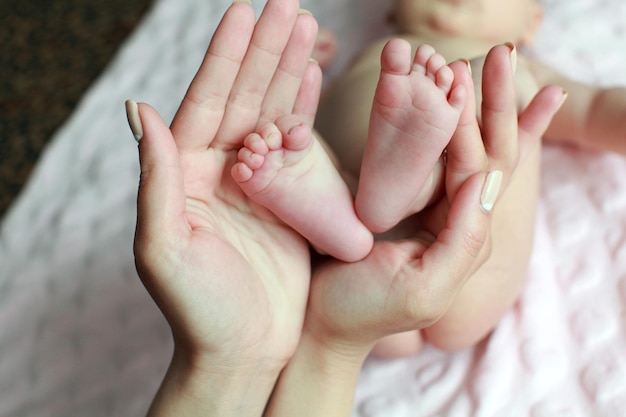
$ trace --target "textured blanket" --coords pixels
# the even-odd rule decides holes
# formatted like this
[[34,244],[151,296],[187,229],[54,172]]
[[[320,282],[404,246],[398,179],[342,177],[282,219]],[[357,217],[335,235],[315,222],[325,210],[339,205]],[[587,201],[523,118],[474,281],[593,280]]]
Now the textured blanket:
[[[199,64],[211,34],[229,0],[159,0],[51,142],[23,194],[2,221],[0,232],[0,415],[38,417],[99,416],[136,416],[144,414],[163,376],[173,347],[166,323],[136,276],[132,255],[136,191],[138,180],[137,150],[126,123],[123,103],[126,98],[150,102],[167,118],[171,118]],[[532,417],[626,416],[626,159],[619,156],[546,146],[543,158],[543,180],[535,247],[528,284],[521,299],[487,340],[475,348],[451,355],[428,348],[417,357],[398,361],[368,360],[362,372],[353,416],[382,417],[463,416]],[[577,79],[600,85],[626,84],[626,4],[621,0],[545,0],[546,20],[532,54]],[[312,10],[322,24],[338,32],[342,53],[330,76],[343,68],[353,54],[374,36],[384,33],[385,2],[378,0],[303,0],[303,6]],[[260,10],[263,1],[252,0]]]

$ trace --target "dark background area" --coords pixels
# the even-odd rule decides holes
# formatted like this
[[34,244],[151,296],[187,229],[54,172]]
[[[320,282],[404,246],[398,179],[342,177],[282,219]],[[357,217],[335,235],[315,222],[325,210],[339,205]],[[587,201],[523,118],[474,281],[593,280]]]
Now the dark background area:
[[27,180],[42,151],[55,131],[70,115],[81,97],[106,66],[120,45],[137,24],[151,4],[153,0],[62,0],[58,1],[44,0],[0,0],[0,220]]

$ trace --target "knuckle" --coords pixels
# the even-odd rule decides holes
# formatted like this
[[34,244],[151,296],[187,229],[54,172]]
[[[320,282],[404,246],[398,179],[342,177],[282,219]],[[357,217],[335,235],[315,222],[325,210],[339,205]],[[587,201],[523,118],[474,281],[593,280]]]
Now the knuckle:
[[463,249],[470,257],[477,258],[485,246],[486,241],[486,237],[484,235],[475,233],[476,232],[465,232],[462,236],[463,241],[462,244]]
[[403,307],[406,320],[411,323],[411,328],[419,329],[427,327],[431,325],[435,322],[444,314],[448,304],[434,291],[430,290],[424,291],[423,289],[420,291],[412,291],[408,292]]
[[428,327],[434,323],[442,317],[446,309],[444,303],[437,299],[426,300],[422,298],[413,302],[406,306],[406,312],[415,329],[420,329]]

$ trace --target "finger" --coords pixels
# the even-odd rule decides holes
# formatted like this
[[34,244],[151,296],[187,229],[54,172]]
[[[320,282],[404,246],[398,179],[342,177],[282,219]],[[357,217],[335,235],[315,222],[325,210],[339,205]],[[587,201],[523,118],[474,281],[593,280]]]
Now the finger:
[[175,236],[183,230],[179,228],[179,222],[183,217],[185,205],[184,185],[178,150],[171,133],[165,123],[154,109],[146,104],[139,104],[136,114],[131,117],[139,119],[143,127],[143,136],[139,144],[139,150],[141,173],[138,193],[136,239],[135,246],[141,248],[141,253],[150,253],[149,248],[157,248],[165,246],[164,236]]
[[208,147],[216,134],[225,112],[227,101],[252,37],[256,18],[253,8],[244,2],[234,2],[231,7],[227,10],[215,32],[203,61],[187,92],[173,121],[171,128],[179,149],[184,150],[202,150]]
[[565,91],[556,85],[547,86],[540,90],[520,116],[518,120],[519,128],[519,135],[520,157],[523,158],[532,149],[539,144],[541,138],[545,132],[552,119],[563,103],[567,96]]
[[468,61],[456,61],[449,65],[454,74],[453,90],[457,85],[463,85],[467,93],[467,99],[459,120],[458,126],[447,147],[446,162],[446,190],[449,200],[453,199],[461,185],[473,174],[487,170],[488,163],[482,138],[476,115],[476,108],[474,86],[471,75],[471,69]]
[[293,113],[300,116],[302,121],[309,126],[312,127],[314,123],[319,102],[322,85],[322,71],[318,63],[311,61],[307,67],[300,86],[293,108]]
[[422,257],[410,263],[410,267],[416,271],[421,280],[415,296],[419,302],[423,303],[432,318],[436,318],[443,314],[473,269],[489,236],[491,221],[490,210],[499,191],[500,183],[496,175],[480,173],[471,176],[459,190],[451,205],[446,226],[439,234],[435,242],[423,253]]
[[518,156],[517,127],[517,115],[516,96],[513,75],[513,66],[512,61],[516,51],[512,45],[500,45],[491,49],[485,60],[483,71],[482,93],[483,97],[481,114],[485,147],[490,161],[490,169],[502,169],[506,174],[510,171],[509,167],[515,166]]
[[240,146],[244,136],[252,131],[256,125],[261,111],[261,107],[271,81],[282,58],[283,52],[291,36],[299,11],[299,2],[295,0],[269,0],[266,5],[257,23],[244,59],[229,96],[225,115],[217,135],[215,146],[228,150],[236,148]]
[[317,22],[309,12],[301,11],[297,19],[290,38],[283,52],[280,62],[268,89],[262,105],[262,113],[259,122],[262,125],[268,122],[273,122],[279,116],[293,113],[295,102],[309,64],[315,43],[318,30]]

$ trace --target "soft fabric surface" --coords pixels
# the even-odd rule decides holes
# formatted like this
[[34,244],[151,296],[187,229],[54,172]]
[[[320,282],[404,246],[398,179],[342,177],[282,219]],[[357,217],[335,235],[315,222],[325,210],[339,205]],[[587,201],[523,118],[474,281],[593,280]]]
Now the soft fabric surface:
[[[152,103],[167,118],[171,118],[201,59],[210,36],[229,0],[159,0],[53,141],[20,199],[3,220],[0,238],[0,416],[135,416],[144,414],[169,362],[172,345],[167,325],[137,278],[132,256],[136,188],[138,180],[137,150],[126,124],[123,102],[127,97]],[[489,339],[477,347],[451,356],[428,348],[416,358],[388,362],[369,360],[363,369],[353,415],[366,417],[437,416],[625,416],[626,410],[626,158],[557,147],[546,147],[543,160],[544,175],[535,246],[528,286],[518,304],[504,319]],[[575,78],[602,85],[626,84],[626,4],[621,0],[546,0],[546,21],[533,54]],[[373,36],[383,32],[384,2],[377,0],[303,0],[324,25],[337,31],[344,53],[332,73],[340,71],[352,54]]]

